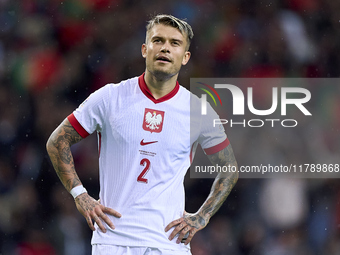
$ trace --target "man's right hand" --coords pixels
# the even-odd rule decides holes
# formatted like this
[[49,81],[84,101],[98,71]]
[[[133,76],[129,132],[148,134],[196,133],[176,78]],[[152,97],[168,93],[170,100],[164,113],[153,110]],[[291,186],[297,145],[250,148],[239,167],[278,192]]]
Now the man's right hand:
[[106,207],[100,204],[101,203],[87,194],[89,193],[83,193],[75,198],[75,200],[76,206],[78,210],[85,218],[91,230],[95,231],[95,228],[93,223],[92,220],[94,220],[102,231],[102,232],[106,233],[106,229],[103,224],[102,219],[111,229],[115,229],[115,227],[109,218],[106,214],[107,214],[120,218],[121,214],[111,208]]

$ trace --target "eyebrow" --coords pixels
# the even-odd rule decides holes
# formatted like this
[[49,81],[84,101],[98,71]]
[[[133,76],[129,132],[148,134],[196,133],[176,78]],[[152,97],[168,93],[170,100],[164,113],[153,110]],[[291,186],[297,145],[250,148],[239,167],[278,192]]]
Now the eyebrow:
[[171,41],[178,42],[180,44],[184,43],[183,42],[182,40],[178,39],[171,39]]
[[[177,42],[181,44],[183,43],[183,40],[175,38],[170,38],[169,40],[173,42]],[[154,36],[153,37],[152,35],[151,40],[158,39],[164,39],[164,37],[162,36],[156,35]]]

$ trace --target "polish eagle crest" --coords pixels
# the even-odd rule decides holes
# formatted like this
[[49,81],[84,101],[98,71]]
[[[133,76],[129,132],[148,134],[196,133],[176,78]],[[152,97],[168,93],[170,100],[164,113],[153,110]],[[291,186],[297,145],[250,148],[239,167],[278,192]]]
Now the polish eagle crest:
[[164,114],[164,112],[162,111],[155,110],[149,109],[145,109],[145,112],[143,124],[143,129],[147,131],[154,132],[161,132],[163,124]]
[[162,117],[161,114],[156,114],[156,112],[153,112],[151,115],[151,112],[147,112],[145,118],[145,120],[147,124],[146,126],[152,130],[157,129],[159,129],[158,125],[160,125],[162,121]]

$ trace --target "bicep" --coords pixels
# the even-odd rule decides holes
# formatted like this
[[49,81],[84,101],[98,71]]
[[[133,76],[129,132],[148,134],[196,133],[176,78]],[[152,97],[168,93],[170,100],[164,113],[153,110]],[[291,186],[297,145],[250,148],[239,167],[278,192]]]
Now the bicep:
[[226,166],[224,165],[228,166],[229,165],[237,167],[237,163],[234,154],[231,144],[230,143],[227,147],[220,151],[211,155],[208,155],[209,160],[210,160],[213,165]]
[[70,123],[68,119],[66,118],[53,132],[48,140],[47,144],[47,148],[52,145],[53,146],[57,148],[66,145],[70,146],[82,140],[82,136],[78,133]]

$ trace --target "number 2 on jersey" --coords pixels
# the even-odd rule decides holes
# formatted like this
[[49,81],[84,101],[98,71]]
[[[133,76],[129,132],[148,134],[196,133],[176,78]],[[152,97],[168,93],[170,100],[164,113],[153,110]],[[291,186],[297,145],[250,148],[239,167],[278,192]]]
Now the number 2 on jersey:
[[148,183],[148,179],[144,178],[147,173],[148,172],[150,167],[150,163],[149,159],[145,158],[144,158],[140,161],[140,165],[145,167],[144,168],[142,172],[141,172],[137,179],[138,182],[142,182],[147,184]]

